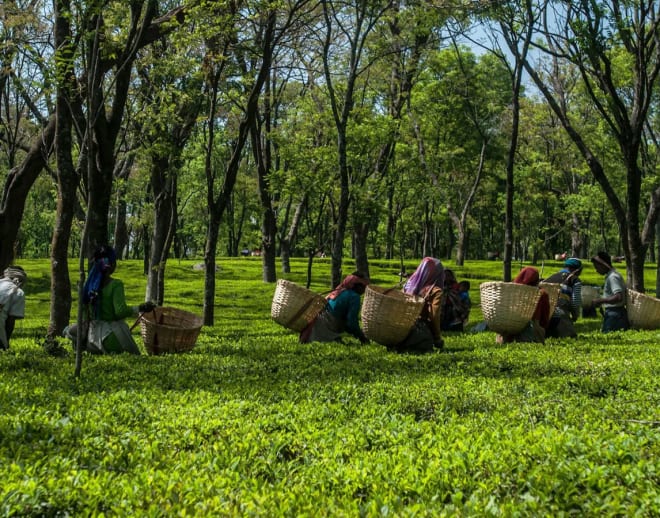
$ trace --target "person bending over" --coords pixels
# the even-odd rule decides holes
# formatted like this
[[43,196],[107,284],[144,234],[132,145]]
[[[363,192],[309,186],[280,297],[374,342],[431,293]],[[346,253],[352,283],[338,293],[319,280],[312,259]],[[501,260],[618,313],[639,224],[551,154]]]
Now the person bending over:
[[327,303],[325,309],[307,326],[301,332],[299,338],[300,343],[319,342],[341,342],[343,333],[347,332],[364,344],[369,342],[360,327],[359,320],[361,301],[361,297],[364,293],[369,282],[368,278],[360,272],[355,272],[347,277],[326,297]]

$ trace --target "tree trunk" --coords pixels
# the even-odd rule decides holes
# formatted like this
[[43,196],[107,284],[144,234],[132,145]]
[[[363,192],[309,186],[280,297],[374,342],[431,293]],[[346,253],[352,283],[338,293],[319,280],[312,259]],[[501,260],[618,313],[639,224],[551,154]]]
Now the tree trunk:
[[170,163],[165,157],[154,157],[151,178],[152,190],[154,194],[154,224],[150,247],[149,262],[145,299],[152,301],[161,306],[164,299],[164,280],[167,259],[177,225],[177,175],[170,170]]
[[57,88],[55,149],[56,149],[58,191],[56,219],[51,244],[51,278],[50,301],[50,320],[47,335],[51,337],[60,335],[65,326],[70,322],[72,302],[71,285],[68,265],[68,248],[76,203],[76,189],[79,181],[75,171],[71,152],[72,148],[72,115],[69,109],[70,94],[74,79],[66,70],[72,59],[71,36],[68,14],[71,12],[68,0],[58,0],[55,4],[55,40],[59,59],[55,61],[63,69],[56,75],[62,79]]
[[14,261],[14,247],[25,208],[25,202],[31,188],[47,162],[52,149],[55,137],[56,119],[54,115],[48,122],[41,132],[32,142],[30,149],[20,165],[10,171],[5,182],[0,210],[0,271],[2,271]]
[[213,200],[213,189],[211,159],[213,148],[212,131],[214,111],[213,106],[209,114],[209,140],[206,152],[207,196],[209,203],[209,229],[207,233],[207,241],[205,249],[205,264],[207,269],[205,278],[205,282],[204,299],[204,325],[213,325],[214,314],[215,266],[216,247],[220,222],[232,194],[238,173],[244,147],[249,135],[249,129],[258,114],[258,102],[261,91],[270,71],[273,50],[276,15],[275,11],[269,11],[264,32],[264,45],[261,66],[250,91],[246,104],[244,115],[239,124],[237,135],[233,142],[232,154],[226,167],[224,182],[217,197]]
[[204,259],[205,270],[204,283],[203,308],[203,317],[204,325],[212,326],[214,321],[214,312],[216,275],[215,271],[216,259],[216,250],[219,232],[220,218],[216,214],[212,214],[209,223],[206,240]]
[[355,256],[356,270],[359,271],[369,278],[369,264],[367,250],[367,242],[369,227],[367,223],[363,223],[356,226],[354,233],[354,252]]
[[288,231],[285,237],[283,237],[280,241],[281,264],[282,272],[286,274],[291,272],[290,263],[291,244],[297,234],[300,223],[302,219],[304,208],[307,204],[307,195],[305,194],[302,200],[297,205]]
[[276,247],[277,225],[275,212],[272,205],[270,187],[268,177],[272,170],[272,158],[270,137],[271,125],[271,81],[267,79],[264,86],[264,118],[265,132],[262,132],[262,126],[259,122],[259,116],[255,116],[250,127],[251,138],[253,154],[257,168],[260,200],[262,211],[261,239],[262,261],[262,274],[264,282],[276,282]]

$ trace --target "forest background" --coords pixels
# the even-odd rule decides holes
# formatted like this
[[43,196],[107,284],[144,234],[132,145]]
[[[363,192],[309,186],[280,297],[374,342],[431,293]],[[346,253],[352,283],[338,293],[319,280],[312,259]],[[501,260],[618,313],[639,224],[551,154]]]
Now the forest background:
[[144,258],[145,299],[163,303],[168,258],[201,258],[205,268],[203,315],[207,326],[214,321],[217,257],[259,250],[264,281],[273,282],[290,270],[290,256],[314,258],[325,253],[331,260],[330,286],[340,281],[346,256],[368,273],[370,260],[436,256],[462,265],[466,258],[502,257],[502,278],[509,281],[514,260],[540,261],[561,252],[583,258],[602,248],[625,257],[629,286],[644,291],[644,261],[657,261],[657,204],[660,195],[657,136],[660,14],[654,2],[513,2],[362,0],[347,2],[325,0],[113,1],[5,1],[0,8],[0,175],[4,180],[0,218],[0,269],[20,258],[51,258],[51,314],[48,334],[58,334],[71,319],[72,287],[69,258],[78,257],[79,281],[84,279],[87,259],[97,244],[112,242],[122,258]]

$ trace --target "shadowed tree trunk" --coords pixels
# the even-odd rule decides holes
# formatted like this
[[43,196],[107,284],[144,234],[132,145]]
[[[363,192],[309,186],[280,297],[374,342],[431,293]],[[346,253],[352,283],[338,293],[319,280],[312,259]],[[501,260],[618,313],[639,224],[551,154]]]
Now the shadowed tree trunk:
[[47,336],[60,335],[65,326],[69,324],[72,302],[71,284],[69,273],[68,248],[76,203],[76,191],[79,181],[72,158],[72,114],[70,110],[71,93],[76,81],[72,74],[72,60],[74,52],[72,46],[69,19],[70,9],[69,0],[57,0],[55,4],[55,44],[57,51],[56,65],[58,69],[57,77],[61,78],[57,88],[56,111],[56,149],[58,193],[56,219],[51,245],[51,268],[50,319]]
[[35,137],[25,159],[16,167],[10,171],[5,182],[0,208],[0,272],[11,264],[14,258],[14,247],[25,208],[25,204],[29,191],[46,164],[53,147],[56,129],[56,120],[54,115],[39,135]]

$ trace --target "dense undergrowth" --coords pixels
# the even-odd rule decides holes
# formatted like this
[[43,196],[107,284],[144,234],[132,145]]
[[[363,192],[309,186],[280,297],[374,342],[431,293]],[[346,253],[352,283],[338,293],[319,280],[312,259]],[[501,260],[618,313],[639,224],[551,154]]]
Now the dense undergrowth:
[[[85,516],[94,515],[207,516],[230,515],[289,516],[495,516],[622,515],[657,516],[660,512],[660,331],[633,331],[602,336],[597,318],[580,321],[578,340],[549,340],[547,344],[495,344],[493,333],[447,335],[445,352],[422,356],[392,354],[376,343],[364,346],[349,338],[342,344],[298,344],[296,336],[268,319],[274,286],[262,282],[258,258],[222,259],[218,276],[215,326],[205,327],[194,350],[184,355],[85,357],[81,379],[73,379],[74,356],[51,357],[39,345],[48,322],[49,284],[47,261],[23,262],[29,275],[28,318],[18,324],[10,351],[0,355],[0,516]],[[204,277],[187,262],[169,262],[165,303],[200,313]],[[473,300],[478,304],[478,283],[501,277],[501,263],[476,262],[456,269],[459,277],[471,279]],[[116,275],[126,281],[128,298],[139,303],[145,286],[140,262],[121,262]],[[371,277],[383,287],[397,284],[398,263],[374,263]],[[329,263],[317,263],[312,288],[319,292],[328,290]],[[289,278],[303,284],[306,265],[300,261]],[[584,281],[599,285],[602,279],[594,272],[587,272]],[[477,304],[472,320],[481,318]]]

